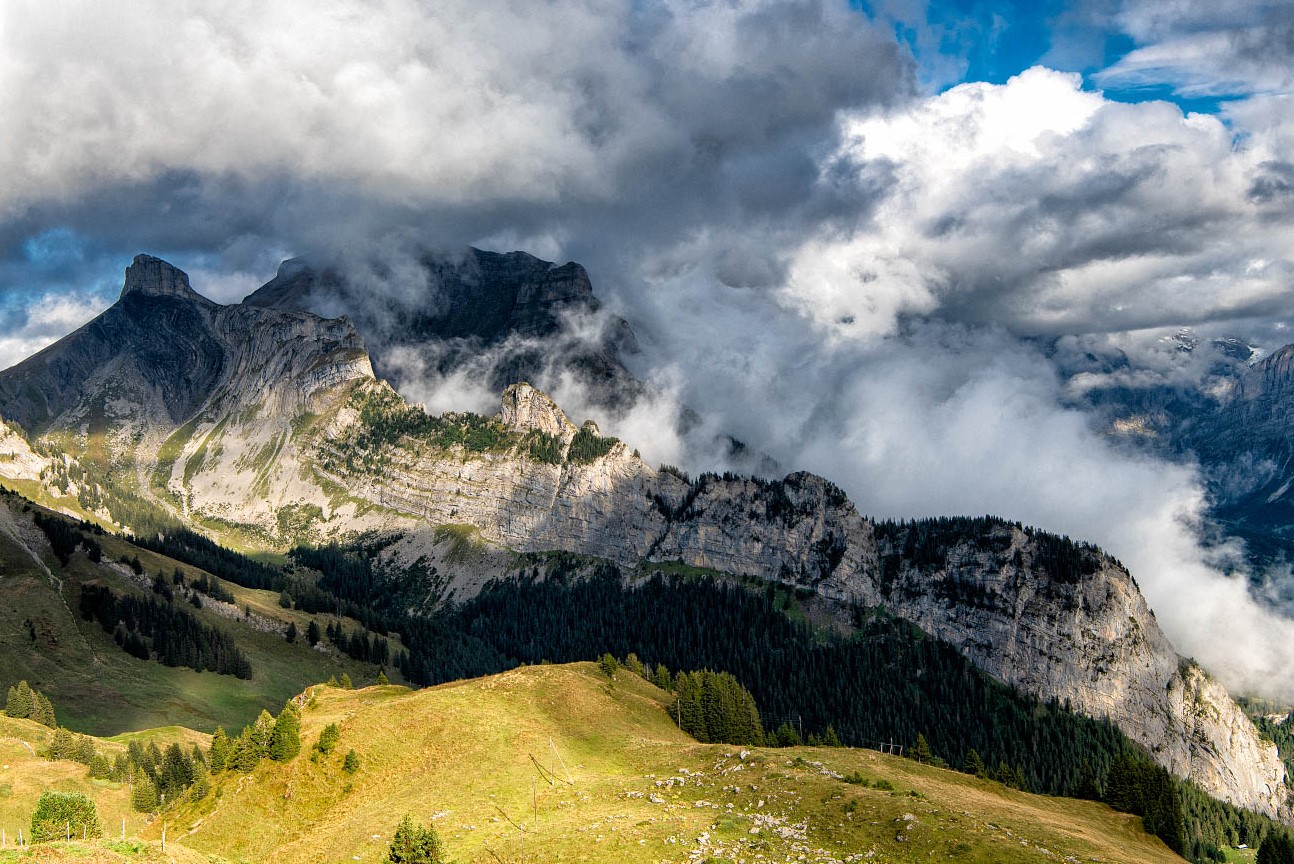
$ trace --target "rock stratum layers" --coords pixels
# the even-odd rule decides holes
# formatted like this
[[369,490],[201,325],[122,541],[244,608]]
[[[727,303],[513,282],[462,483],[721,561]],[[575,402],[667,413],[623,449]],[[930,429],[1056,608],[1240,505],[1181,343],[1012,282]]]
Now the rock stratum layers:
[[1059,700],[1090,716],[1108,717],[1173,773],[1192,779],[1216,797],[1272,815],[1290,816],[1283,764],[1220,685],[1175,652],[1126,569],[1095,548],[997,519],[878,523],[859,514],[843,492],[824,478],[800,472],[777,481],[707,474],[694,480],[648,466],[624,443],[602,435],[592,422],[577,427],[547,396],[524,383],[506,388],[499,416],[426,415],[377,378],[351,321],[261,305],[218,306],[191,291],[184,273],[143,255],[130,267],[120,301],[74,334],[0,375],[0,415],[22,426],[25,436],[3,429],[9,459],[0,459],[0,476],[42,477],[51,452],[78,466],[84,510],[127,522],[125,504],[146,504],[206,531],[228,531],[277,548],[375,529],[429,534],[442,525],[468,525],[493,544],[520,552],[567,551],[603,558],[632,569],[646,562],[670,562],[809,588],[830,601],[884,607],[954,645],[988,674],[1041,698]]

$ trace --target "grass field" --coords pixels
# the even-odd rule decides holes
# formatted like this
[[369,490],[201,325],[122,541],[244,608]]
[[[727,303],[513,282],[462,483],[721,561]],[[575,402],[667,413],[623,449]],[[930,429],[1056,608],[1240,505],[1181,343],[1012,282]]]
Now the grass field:
[[[873,751],[833,748],[767,749],[698,744],[674,728],[664,708],[667,695],[623,669],[610,681],[592,664],[525,667],[495,676],[415,691],[392,685],[348,691],[319,685],[303,714],[303,751],[290,763],[263,762],[252,774],[218,774],[209,797],[149,821],[127,811],[125,786],[87,780],[81,765],[37,759],[22,742],[37,748],[49,731],[27,721],[0,720],[0,755],[4,760],[0,826],[8,840],[0,861],[289,863],[300,862],[381,862],[395,826],[405,812],[437,829],[453,862],[819,862],[1113,862],[1136,864],[1182,861],[1142,830],[1140,820],[1093,802],[1038,796]],[[54,843],[15,851],[11,841],[45,787],[84,792],[97,800],[108,837],[96,842]],[[313,760],[310,747],[328,722],[341,726],[340,743],[330,755]],[[354,748],[361,766],[353,775],[342,770],[343,754]],[[148,734],[189,739],[192,733],[168,728]],[[164,824],[167,832],[166,853],[159,848]],[[126,842],[120,841],[121,819],[126,818]],[[101,747],[122,747],[122,737]]]
[[[30,522],[30,516],[15,508],[11,516],[24,534],[22,543],[0,532],[0,687],[6,688],[23,678],[52,699],[62,724],[82,733],[105,735],[166,725],[180,725],[210,733],[218,724],[234,731],[253,720],[263,707],[276,714],[286,700],[311,683],[348,673],[357,684],[373,680],[378,669],[342,656],[310,649],[304,638],[310,617],[301,612],[280,608],[276,592],[248,590],[226,582],[241,608],[280,625],[294,620],[301,637],[290,646],[278,632],[262,632],[253,623],[222,617],[210,609],[191,609],[205,624],[232,632],[255,670],[250,681],[136,659],[120,649],[96,623],[83,621],[76,612],[80,585],[87,580],[100,581],[118,592],[141,590],[110,567],[92,564],[81,551],[74,554],[67,567],[61,567]],[[101,537],[104,563],[138,556],[148,574],[171,574],[177,567],[191,575],[201,572],[113,537]],[[342,620],[351,632],[359,626],[354,621],[318,616],[321,631],[329,621]],[[31,556],[37,554],[50,576]],[[398,639],[392,639],[392,649],[398,651]]]
[[[404,812],[437,828],[453,861],[544,861],[922,861],[1011,862],[1073,860],[1135,863],[1181,861],[1142,829],[1140,820],[1089,802],[1029,795],[959,774],[868,751],[819,748],[765,749],[698,744],[674,728],[663,708],[666,695],[625,670],[611,683],[591,664],[527,667],[492,677],[413,692],[394,686],[352,691],[320,688],[303,718],[303,740],[312,744],[325,724],[336,721],[343,732],[333,755],[314,763],[304,754],[286,767],[265,764],[251,775],[221,779],[218,794],[173,815],[172,830],[184,846],[235,862],[381,862],[395,825]],[[353,777],[340,770],[341,755],[354,747],[362,765]],[[857,773],[868,785],[845,781]]]

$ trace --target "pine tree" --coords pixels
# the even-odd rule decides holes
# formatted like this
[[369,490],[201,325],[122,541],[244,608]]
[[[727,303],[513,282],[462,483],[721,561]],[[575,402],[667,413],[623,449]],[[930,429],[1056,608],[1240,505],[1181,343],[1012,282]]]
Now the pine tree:
[[285,633],[285,641],[290,644],[295,643],[297,638],[297,629],[294,622],[289,622],[288,626]]
[[928,763],[931,759],[932,753],[926,739],[922,733],[918,733],[916,741],[911,750],[909,756],[920,763]]
[[1294,846],[1288,836],[1276,831],[1271,831],[1264,839],[1258,850],[1256,858],[1256,864],[1294,864]]
[[156,787],[147,775],[137,776],[131,796],[132,807],[138,812],[151,813],[157,811],[159,804],[158,793]]
[[321,732],[318,740],[315,746],[315,750],[325,755],[331,753],[336,746],[340,736],[339,727],[334,723],[329,723]]
[[832,747],[842,747],[843,745],[838,735],[833,726],[829,724],[827,727],[822,740],[823,746]]
[[442,844],[433,827],[424,827],[415,823],[410,815],[406,814],[397,827],[384,864],[440,864],[444,861]]
[[343,672],[341,677],[339,686],[343,689],[352,689],[353,685],[348,673]]
[[30,718],[35,706],[34,693],[26,681],[22,679],[16,687],[12,689],[6,702],[5,710],[6,716],[23,719]]
[[29,718],[50,728],[55,728],[57,724],[55,712],[51,701],[42,693],[38,691],[33,691],[33,711]]
[[281,712],[276,721],[270,738],[269,753],[270,758],[276,761],[287,761],[295,757],[300,752],[300,719],[290,703]]
[[962,770],[964,773],[983,778],[986,774],[986,767],[979,753],[973,748],[967,751]]
[[384,670],[379,670],[379,672],[375,682],[378,685],[385,685],[389,684],[389,680]]
[[307,641],[312,648],[320,641],[321,637],[320,630],[316,621],[311,618],[307,630]]
[[343,771],[348,774],[354,774],[360,769],[360,760],[356,752],[352,747],[347,753],[344,759],[342,767]]
[[209,751],[208,760],[209,769],[212,774],[218,773],[227,767],[229,760],[231,747],[226,731],[221,727],[217,727],[213,735]]

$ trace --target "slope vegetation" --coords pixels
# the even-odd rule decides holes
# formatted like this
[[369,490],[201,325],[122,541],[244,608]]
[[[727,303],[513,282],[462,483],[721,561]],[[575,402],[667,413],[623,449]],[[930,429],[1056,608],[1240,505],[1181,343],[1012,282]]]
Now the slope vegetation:
[[[767,749],[697,744],[674,727],[664,709],[667,694],[626,671],[609,681],[593,664],[524,667],[504,674],[413,692],[394,686],[352,691],[316,687],[303,714],[303,753],[287,764],[264,763],[249,775],[221,775],[211,796],[167,817],[174,838],[192,850],[229,859],[271,862],[381,861],[402,812],[435,826],[454,861],[679,861],[710,860],[916,861],[936,857],[999,862],[1055,860],[1162,862],[1180,860],[1142,830],[1141,822],[1094,803],[1036,796],[871,751],[815,748]],[[330,722],[341,727],[340,743],[330,755],[311,759],[311,745]],[[354,749],[360,766],[353,774],[342,770],[342,753]],[[161,825],[153,824],[144,835],[156,840]]]

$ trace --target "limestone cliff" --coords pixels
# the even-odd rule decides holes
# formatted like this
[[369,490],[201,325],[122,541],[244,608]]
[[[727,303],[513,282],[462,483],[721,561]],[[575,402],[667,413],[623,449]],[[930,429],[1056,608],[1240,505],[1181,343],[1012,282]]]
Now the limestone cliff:
[[[350,321],[259,305],[220,306],[193,294],[184,275],[156,259],[140,258],[130,268],[119,303],[66,339],[0,375],[0,414],[110,481],[105,507],[143,502],[191,524],[275,548],[377,529],[429,534],[446,525],[469,526],[486,541],[514,551],[570,550],[636,568],[644,561],[677,561],[742,577],[794,583],[833,601],[885,607],[955,645],[989,674],[1040,697],[1064,700],[1086,714],[1109,717],[1167,767],[1220,797],[1268,813],[1289,816],[1283,765],[1219,685],[1176,655],[1130,576],[1117,562],[1093,548],[1000,520],[934,520],[909,524],[876,523],[860,515],[842,491],[823,478],[798,472],[778,482],[708,474],[693,480],[645,465],[628,444],[603,436],[594,424],[575,425],[550,398],[523,383],[506,388],[498,416],[428,415],[374,377],[368,356]],[[35,466],[15,442],[12,472]]]

